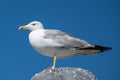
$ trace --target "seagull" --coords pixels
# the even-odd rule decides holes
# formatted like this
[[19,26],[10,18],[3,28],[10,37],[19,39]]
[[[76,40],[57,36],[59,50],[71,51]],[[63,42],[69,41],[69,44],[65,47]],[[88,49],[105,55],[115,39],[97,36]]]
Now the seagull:
[[91,44],[84,40],[77,38],[74,37],[67,33],[63,32],[59,30],[53,29],[44,29],[44,27],[42,23],[38,21],[34,21],[24,26],[20,26],[19,29],[20,30],[28,30],[30,31],[29,36],[29,41],[31,45],[37,52],[42,54],[46,56],[53,57],[52,67],[50,67],[54,70],[55,69],[56,61],[57,58],[65,58],[73,56],[82,55],[90,55],[99,53],[109,50],[113,49],[111,47],[107,47],[98,45]]

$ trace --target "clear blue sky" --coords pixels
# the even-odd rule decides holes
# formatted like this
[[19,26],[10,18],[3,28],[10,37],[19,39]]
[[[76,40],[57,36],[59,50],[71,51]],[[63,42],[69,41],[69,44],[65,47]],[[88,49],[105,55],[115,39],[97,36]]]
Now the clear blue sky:
[[90,71],[95,75],[96,75],[99,80],[119,80],[120,78],[120,60],[119,55],[120,57],[120,51],[119,47],[120,43],[117,41],[120,41],[120,28],[119,30],[120,24],[120,4],[119,0],[57,0],[5,0],[1,0],[0,3],[0,57],[0,79],[3,80],[30,80],[30,79],[34,74],[39,72],[46,68],[50,67],[52,62],[51,58],[41,55],[34,51],[30,45],[28,41],[28,36],[29,32],[27,31],[19,31],[18,28],[19,26],[27,24],[32,21],[36,20],[40,21],[44,24],[45,28],[50,28],[59,29],[66,32],[71,34],[76,37],[86,40],[91,43],[96,44],[107,46],[114,48],[110,51],[109,51],[99,54],[91,56],[77,56],[69,58],[63,59],[58,59],[57,63],[57,67],[78,67],[89,70]]

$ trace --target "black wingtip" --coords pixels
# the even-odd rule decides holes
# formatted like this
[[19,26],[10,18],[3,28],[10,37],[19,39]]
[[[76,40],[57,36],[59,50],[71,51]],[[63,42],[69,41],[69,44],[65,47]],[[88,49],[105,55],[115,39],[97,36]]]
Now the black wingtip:
[[103,46],[95,45],[95,49],[97,49],[101,51],[101,52],[113,49],[111,47],[107,47]]

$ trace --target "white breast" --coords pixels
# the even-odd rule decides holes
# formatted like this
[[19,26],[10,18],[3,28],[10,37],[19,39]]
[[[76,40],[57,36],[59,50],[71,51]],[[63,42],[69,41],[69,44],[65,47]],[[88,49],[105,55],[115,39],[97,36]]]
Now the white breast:
[[40,47],[41,45],[41,47],[45,45],[43,38],[44,34],[43,30],[37,30],[30,32],[29,37],[30,44],[34,47]]

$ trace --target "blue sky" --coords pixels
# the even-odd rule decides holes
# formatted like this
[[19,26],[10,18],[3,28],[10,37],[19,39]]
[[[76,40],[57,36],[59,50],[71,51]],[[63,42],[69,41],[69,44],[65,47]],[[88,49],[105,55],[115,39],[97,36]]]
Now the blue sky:
[[18,0],[20,1],[12,0],[1,0],[0,3],[0,36],[0,76],[1,80],[30,80],[30,79],[34,74],[39,72],[46,68],[50,67],[52,61],[50,57],[47,57],[39,54],[33,50],[28,41],[28,36],[29,32],[27,31],[19,31],[18,28],[19,26],[27,24],[32,21],[36,20],[41,21],[44,25],[45,28],[59,29],[66,32],[71,34],[76,37],[86,40],[91,43],[96,44],[107,46],[114,48],[110,51],[108,51],[100,54],[88,56],[75,56],[70,58],[62,59],[58,59],[57,63],[57,67],[78,67],[89,70],[90,71],[95,75],[96,75],[99,80],[119,80],[120,78],[120,68],[120,57],[119,59],[120,54],[119,47],[120,43],[117,41],[120,41],[119,35],[120,33],[119,29],[120,23],[120,2],[117,0],[63,0],[57,0],[59,1],[53,0]]

